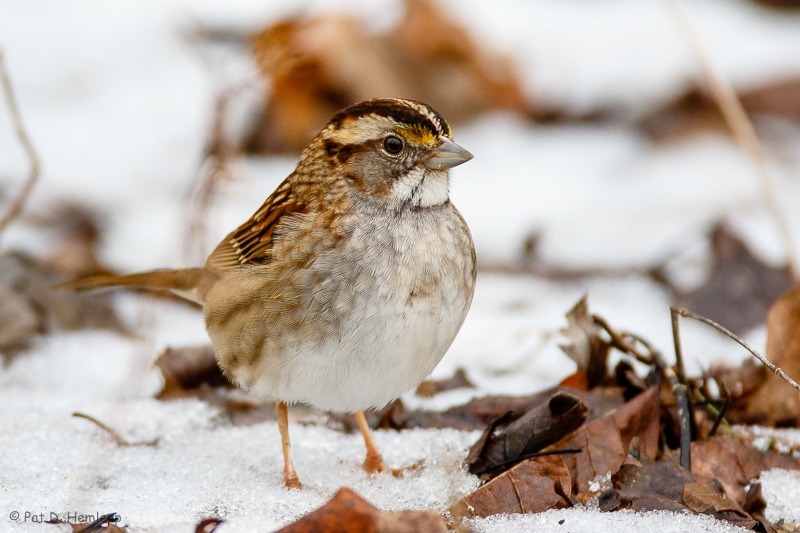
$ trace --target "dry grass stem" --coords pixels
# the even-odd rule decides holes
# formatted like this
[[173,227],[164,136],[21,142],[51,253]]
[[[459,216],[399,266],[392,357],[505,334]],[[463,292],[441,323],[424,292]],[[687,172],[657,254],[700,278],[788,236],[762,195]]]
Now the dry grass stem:
[[727,124],[736,140],[753,161],[760,183],[765,202],[773,217],[788,257],[789,265],[795,279],[800,281],[800,255],[792,237],[789,223],[781,206],[771,177],[768,171],[762,147],[754,128],[739,98],[730,82],[713,64],[698,35],[694,30],[688,20],[673,0],[661,0],[684,35],[702,70],[703,76]]
[[0,48],[0,83],[2,84],[7,106],[15,129],[16,134],[30,161],[31,169],[25,184],[17,197],[12,203],[6,214],[0,220],[0,234],[14,220],[18,217],[40,174],[40,161],[23,125],[22,121],[4,61],[4,52]]
[[746,349],[777,375],[781,377],[800,392],[800,385],[791,378],[781,369],[777,367],[764,357],[753,349],[737,336],[719,324],[712,320],[692,312],[687,309],[683,308],[677,311],[680,316],[693,319],[708,325],[716,329],[736,342]]
[[228,101],[235,93],[237,89],[231,89],[224,92],[217,97],[212,123],[210,139],[205,149],[198,173],[190,194],[188,221],[184,239],[184,249],[185,259],[190,263],[204,260],[208,253],[205,244],[207,229],[206,220],[221,183],[232,180],[231,161],[236,155],[236,151],[227,138],[225,131],[225,123]]
[[102,429],[109,435],[116,445],[121,447],[136,446],[154,446],[158,443],[159,439],[157,438],[152,441],[137,443],[132,443],[123,438],[118,432],[91,416],[77,412],[73,412],[72,417],[81,418],[90,421]]

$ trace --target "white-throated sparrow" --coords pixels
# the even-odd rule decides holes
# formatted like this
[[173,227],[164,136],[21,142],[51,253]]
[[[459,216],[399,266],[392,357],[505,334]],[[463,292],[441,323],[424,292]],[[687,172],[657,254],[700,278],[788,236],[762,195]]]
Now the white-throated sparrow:
[[125,276],[96,276],[65,285],[77,289],[124,285],[166,288],[202,303],[208,332],[221,367],[231,380],[248,390],[277,400],[285,463],[284,480],[287,487],[301,487],[290,459],[286,404],[303,400],[325,410],[355,411],[367,448],[366,470],[378,471],[386,468],[372,440],[362,410],[382,406],[418,384],[433,370],[453,341],[471,305],[476,275],[475,251],[467,225],[449,199],[448,169],[471,159],[472,155],[452,141],[450,128],[442,117],[426,104],[400,99],[375,99],[355,104],[337,113],[304,150],[296,168],[248,221],[224,238],[202,268],[155,271]]

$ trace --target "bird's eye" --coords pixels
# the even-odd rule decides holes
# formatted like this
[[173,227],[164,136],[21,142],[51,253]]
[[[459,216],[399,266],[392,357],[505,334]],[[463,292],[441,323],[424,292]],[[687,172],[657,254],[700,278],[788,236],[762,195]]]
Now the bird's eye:
[[398,154],[402,150],[403,146],[402,140],[395,136],[388,136],[384,141],[383,146],[386,151],[391,154]]

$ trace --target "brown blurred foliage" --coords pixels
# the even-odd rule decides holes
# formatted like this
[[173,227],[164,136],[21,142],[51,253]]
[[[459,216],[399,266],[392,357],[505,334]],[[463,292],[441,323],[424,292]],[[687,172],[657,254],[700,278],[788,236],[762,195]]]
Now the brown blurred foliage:
[[430,0],[407,0],[405,16],[397,26],[385,34],[374,34],[367,31],[358,20],[339,16],[285,20],[265,29],[253,38],[253,50],[258,66],[270,85],[270,95],[261,120],[251,134],[246,147],[249,152],[298,152],[308,144],[311,133],[323,127],[335,112],[355,102],[377,97],[400,97],[423,101],[433,106],[451,122],[463,121],[485,110],[500,108],[524,111],[526,106],[521,89],[507,58],[486,55],[480,50],[465,29],[452,21]]

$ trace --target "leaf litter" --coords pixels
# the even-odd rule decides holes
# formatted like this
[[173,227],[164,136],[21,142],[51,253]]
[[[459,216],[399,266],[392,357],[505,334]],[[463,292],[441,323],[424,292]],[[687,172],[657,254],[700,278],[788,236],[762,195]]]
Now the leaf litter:
[[[578,372],[564,381],[579,388],[564,385],[526,397],[485,396],[444,411],[408,410],[400,400],[369,416],[371,426],[399,430],[448,427],[484,430],[464,462],[469,470],[489,482],[449,507],[451,523],[504,513],[530,513],[592,504],[607,512],[624,509],[685,511],[707,514],[753,531],[772,531],[773,526],[764,516],[758,480],[762,473],[776,468],[800,471],[800,460],[770,450],[760,451],[738,434],[714,434],[719,423],[709,415],[709,382],[717,380],[733,390],[745,390],[730,382],[730,375],[750,375],[755,371],[748,361],[737,371],[686,380],[695,408],[690,429],[694,437],[691,445],[692,471],[681,467],[680,415],[676,409],[675,384],[670,385],[660,354],[633,349],[633,342],[648,343],[630,334],[615,331],[603,318],[590,314],[585,296],[567,315],[566,337],[570,342],[561,348],[578,362]],[[162,399],[191,394],[208,401],[215,393],[231,423],[237,424],[232,415],[237,409],[226,386],[214,388],[211,383],[219,378],[209,346],[166,351],[156,364],[165,376],[165,392],[174,386],[183,392],[160,395]],[[779,332],[794,316],[795,291],[791,291],[772,309],[770,335],[785,343]],[[629,361],[621,360],[612,371],[606,368],[611,348],[621,350],[634,360],[652,362],[646,376],[640,378]],[[330,426],[352,432],[354,426],[347,416],[318,414]],[[455,377],[426,386],[433,391],[449,389],[451,383],[470,383],[462,369]],[[608,474],[614,487],[598,494],[594,482]],[[242,402],[246,410],[271,412],[273,405]],[[332,517],[337,503],[319,515]],[[748,386],[757,389],[765,383],[761,372],[760,384]],[[738,395],[734,404],[752,395]],[[574,377],[587,374],[590,368],[595,377]],[[256,421],[268,419],[266,414],[256,417]]]

